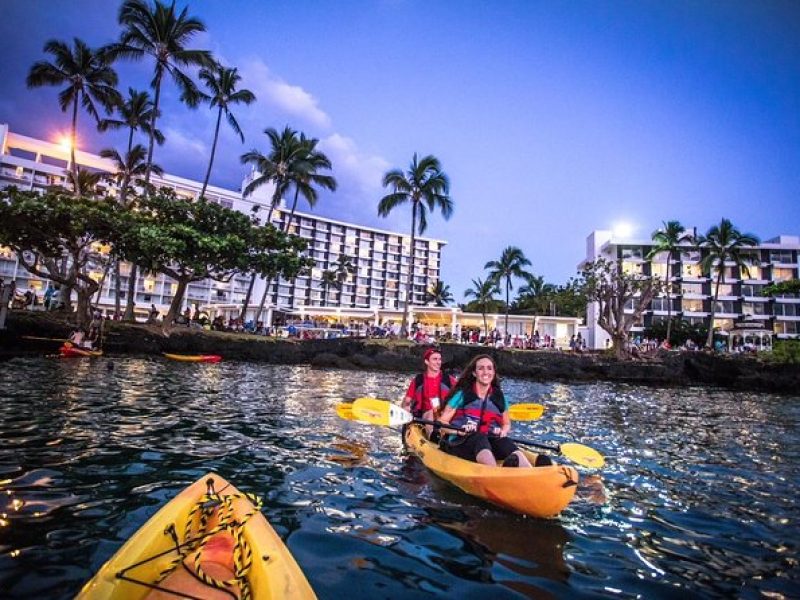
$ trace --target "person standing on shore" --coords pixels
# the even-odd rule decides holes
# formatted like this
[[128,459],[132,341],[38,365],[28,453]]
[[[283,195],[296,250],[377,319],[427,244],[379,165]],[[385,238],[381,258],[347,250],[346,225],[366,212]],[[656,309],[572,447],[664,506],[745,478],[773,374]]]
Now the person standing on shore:
[[[455,383],[456,379],[450,375],[442,372],[442,354],[437,348],[427,348],[423,354],[424,371],[415,376],[410,383],[402,405],[405,410],[409,411],[417,418],[428,420],[435,420],[441,411],[442,400],[449,392]],[[432,435],[433,427],[426,424],[428,438]]]

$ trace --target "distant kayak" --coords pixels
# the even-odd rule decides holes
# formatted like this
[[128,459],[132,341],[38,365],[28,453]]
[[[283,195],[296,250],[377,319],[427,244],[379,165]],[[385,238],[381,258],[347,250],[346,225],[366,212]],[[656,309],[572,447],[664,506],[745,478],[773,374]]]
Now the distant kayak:
[[165,505],[136,532],[100,569],[78,594],[78,600],[138,600],[152,598],[197,598],[312,599],[316,596],[302,571],[283,542],[258,509],[260,501],[244,494],[217,474],[209,473],[186,488]]
[[[569,466],[557,464],[532,468],[493,467],[462,459],[440,450],[436,443],[431,443],[424,435],[422,426],[415,424],[408,426],[405,439],[409,447],[422,461],[427,468],[469,494],[519,513],[541,518],[556,517],[571,501],[577,489],[579,477],[577,471]],[[526,452],[533,464],[534,457]]]
[[169,359],[184,362],[194,362],[217,363],[222,360],[222,356],[218,355],[188,355],[182,354],[164,353],[164,356]]
[[84,349],[74,345],[70,342],[66,342],[59,348],[59,352],[62,357],[99,357],[103,355],[103,350],[92,350]]

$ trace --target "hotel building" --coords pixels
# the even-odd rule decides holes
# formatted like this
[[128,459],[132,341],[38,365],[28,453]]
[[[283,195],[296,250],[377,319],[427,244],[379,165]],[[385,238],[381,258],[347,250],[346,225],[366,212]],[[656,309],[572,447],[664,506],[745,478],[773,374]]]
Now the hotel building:
[[[774,298],[762,296],[761,292],[768,284],[798,278],[798,255],[800,251],[800,236],[781,235],[744,250],[753,260],[748,272],[740,272],[732,263],[724,265],[726,279],[720,286],[713,326],[726,334],[733,332],[740,336],[747,331],[760,331],[767,337],[800,338],[800,296],[786,295]],[[610,231],[598,230],[587,236],[586,257],[578,268],[600,257],[616,262],[624,271],[665,278],[670,260],[670,280],[675,291],[671,296],[671,311],[674,319],[687,321],[691,324],[709,325],[716,274],[716,269],[711,277],[704,276],[700,264],[707,251],[686,245],[677,260],[669,258],[664,252],[650,260],[646,259],[653,247],[652,240],[619,238]],[[632,332],[640,332],[650,325],[667,319],[668,309],[666,294],[654,299]],[[591,303],[587,308],[588,345],[595,349],[605,348],[609,335],[597,325],[597,303]]]
[[[413,268],[410,260],[411,242],[410,235],[361,226],[301,212],[290,213],[283,201],[272,213],[272,223],[308,241],[307,255],[313,257],[316,263],[309,273],[292,281],[281,280],[273,282],[265,321],[270,324],[274,310],[307,316],[317,307],[322,314],[346,311],[353,315],[377,318],[377,311],[386,311],[388,316],[399,318],[405,305],[406,282],[411,278],[412,305],[424,305],[427,290],[439,279],[444,241],[422,237],[415,240]],[[0,188],[15,186],[21,189],[42,191],[50,186],[66,184],[70,157],[69,148],[11,132],[8,125],[0,123]],[[240,274],[227,283],[206,280],[189,284],[184,306],[199,306],[213,314],[238,315],[251,278]],[[208,200],[242,212],[266,218],[274,187],[269,183],[245,198],[240,192],[209,185],[205,195]],[[136,291],[137,314],[144,317],[153,303],[164,315],[177,287],[171,278],[160,274],[139,276]],[[41,297],[45,282],[24,270],[9,248],[0,248],[0,278],[16,280],[18,289],[35,289]],[[350,257],[356,272],[348,276],[341,290],[329,289],[326,294],[322,282],[322,272],[333,268],[341,253]],[[202,183],[166,174],[150,178],[156,187],[171,187],[178,196],[192,200],[199,198]],[[76,151],[76,160],[81,168],[112,174],[114,170],[112,162],[84,151]],[[99,306],[107,310],[113,307],[115,283],[110,272],[102,287]],[[262,278],[254,287],[248,319],[254,316],[266,283]],[[122,302],[124,307],[130,266],[123,265],[121,275]],[[119,192],[113,183],[107,181],[104,186],[109,195],[114,196]],[[242,184],[243,189],[258,173],[250,173]],[[103,274],[94,273],[98,282]]]

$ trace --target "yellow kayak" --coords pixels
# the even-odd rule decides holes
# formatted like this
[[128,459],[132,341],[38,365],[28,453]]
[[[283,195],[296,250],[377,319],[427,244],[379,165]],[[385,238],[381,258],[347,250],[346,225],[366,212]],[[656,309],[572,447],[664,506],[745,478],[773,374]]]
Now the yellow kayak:
[[[425,437],[422,426],[415,424],[407,427],[406,440],[409,447],[431,471],[469,494],[519,513],[541,518],[556,517],[571,501],[576,491],[579,478],[577,471],[572,467],[558,464],[532,468],[493,467],[462,459],[446,453]],[[526,452],[533,465],[536,455]]]
[[165,357],[172,360],[184,362],[196,362],[217,363],[221,361],[222,357],[219,355],[189,355],[168,353],[164,353]]
[[181,597],[275,599],[315,599],[315,593],[286,546],[258,509],[260,502],[241,492],[219,475],[210,472],[185,489],[165,505],[134,534],[79,592],[77,599],[120,599],[131,600]]

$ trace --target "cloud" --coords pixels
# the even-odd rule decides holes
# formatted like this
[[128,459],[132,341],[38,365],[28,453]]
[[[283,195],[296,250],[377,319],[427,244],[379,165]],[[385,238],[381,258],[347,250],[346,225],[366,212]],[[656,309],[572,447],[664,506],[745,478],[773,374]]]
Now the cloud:
[[370,155],[360,151],[354,140],[338,133],[334,133],[320,140],[318,147],[329,157],[339,178],[350,185],[359,196],[370,197],[376,197],[381,191],[381,183],[383,175],[389,168],[389,163],[380,156]]
[[310,93],[299,86],[290,84],[272,73],[265,63],[257,58],[244,61],[240,69],[247,88],[254,92],[259,101],[273,104],[285,112],[327,129],[331,127],[331,119],[318,105],[318,100]]

